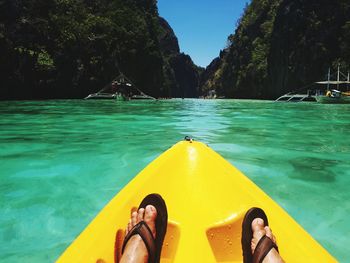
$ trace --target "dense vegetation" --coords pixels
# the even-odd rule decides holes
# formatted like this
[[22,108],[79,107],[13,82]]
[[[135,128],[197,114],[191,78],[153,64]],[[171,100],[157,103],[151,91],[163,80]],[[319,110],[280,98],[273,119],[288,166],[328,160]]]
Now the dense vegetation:
[[81,98],[100,89],[121,72],[134,82],[141,90],[155,97],[197,97],[215,88],[219,96],[234,98],[274,98],[288,91],[299,89],[325,77],[329,66],[335,68],[339,62],[344,72],[348,70],[350,58],[350,2],[346,0],[253,0],[247,5],[234,33],[228,37],[228,45],[205,71],[193,64],[190,57],[180,52],[177,38],[168,23],[158,15],[157,0],[0,0],[0,70],[1,86],[0,99]]
[[238,23],[235,33],[228,38],[229,42],[227,47],[220,55],[220,60],[216,59],[203,76],[202,83],[204,90],[216,89],[219,95],[238,98],[274,98],[288,91],[299,89],[319,80],[324,79],[329,67],[335,68],[339,62],[344,71],[348,70],[350,58],[350,2],[346,0],[327,0],[323,1],[311,0],[252,0],[251,4],[246,7],[244,14]]
[[[150,95],[166,97],[180,93],[184,96],[198,96],[198,72],[191,59],[179,53],[177,40],[172,31],[165,21],[158,16],[157,4],[156,0],[0,0],[0,69],[1,87],[0,98],[5,99],[62,98],[81,98],[92,92],[99,90],[121,72],[128,76],[138,87]],[[179,73],[176,67],[182,64],[186,66],[185,72]],[[191,79],[192,83],[181,84],[185,78]]]

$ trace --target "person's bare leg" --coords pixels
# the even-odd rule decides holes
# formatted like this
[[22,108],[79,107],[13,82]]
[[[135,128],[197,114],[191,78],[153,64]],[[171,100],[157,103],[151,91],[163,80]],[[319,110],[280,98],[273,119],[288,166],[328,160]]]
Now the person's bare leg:
[[[120,261],[120,263],[144,263],[148,262],[148,252],[146,247],[142,239],[139,235],[133,235],[127,243]],[[148,205],[145,209],[141,208],[137,212],[133,212],[127,226],[125,235],[127,235],[130,230],[138,223],[143,220],[148,226],[152,232],[154,239],[156,236],[155,220],[157,216],[157,212],[154,206]]]
[[[251,246],[252,252],[253,253],[260,239],[265,235],[269,237],[274,243],[276,243],[276,239],[271,230],[268,226],[264,226],[264,220],[259,218],[255,218],[252,223],[253,237],[251,242]],[[274,247],[266,256],[263,261],[263,263],[279,263],[284,262],[278,252]]]

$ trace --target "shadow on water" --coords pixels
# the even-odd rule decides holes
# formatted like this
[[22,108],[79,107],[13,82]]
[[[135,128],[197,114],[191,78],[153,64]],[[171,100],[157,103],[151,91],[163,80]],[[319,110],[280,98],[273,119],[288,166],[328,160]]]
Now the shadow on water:
[[288,162],[290,162],[294,169],[294,171],[288,175],[290,178],[295,179],[306,181],[319,182],[327,183],[328,182],[334,182],[336,179],[336,174],[332,172],[329,168],[335,166],[339,162],[332,160],[327,160],[309,157],[304,158],[303,156],[299,158],[292,159]]

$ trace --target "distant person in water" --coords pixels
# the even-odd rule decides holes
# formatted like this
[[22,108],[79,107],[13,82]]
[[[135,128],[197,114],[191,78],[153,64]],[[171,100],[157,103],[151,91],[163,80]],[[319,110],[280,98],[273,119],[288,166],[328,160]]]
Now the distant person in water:
[[[160,260],[161,250],[165,235],[167,226],[167,211],[165,203],[161,196],[157,194],[151,194],[144,198],[140,205],[138,210],[132,213],[129,221],[126,227],[125,239],[124,239],[120,263],[159,263]],[[265,263],[270,262],[277,263],[284,262],[278,252],[278,248],[276,244],[276,239],[268,225],[268,221],[264,212],[259,208],[252,208],[246,214],[242,226],[242,239],[243,259],[244,263],[256,263],[261,262]]]

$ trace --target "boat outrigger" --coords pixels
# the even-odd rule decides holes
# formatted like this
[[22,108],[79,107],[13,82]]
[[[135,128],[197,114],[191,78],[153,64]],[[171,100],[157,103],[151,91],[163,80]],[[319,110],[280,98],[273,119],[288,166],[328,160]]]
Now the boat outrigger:
[[161,255],[161,262],[173,262],[177,263],[194,262],[208,263],[213,262],[242,262],[241,234],[242,228],[242,222],[246,211],[252,207],[261,207],[269,217],[269,223],[278,239],[279,252],[286,262],[337,262],[334,258],[316,241],[284,210],[256,185],[243,174],[205,144],[187,138],[169,149],[150,164],[116,195],[58,259],[57,263],[74,262],[108,263],[117,262],[115,247],[123,237],[125,227],[130,217],[130,209],[137,206],[144,197],[151,193],[159,193],[165,200],[168,212],[168,225]]
[[295,92],[290,92],[281,96],[274,101],[283,102],[316,102],[316,92],[311,90],[307,90],[307,93]]
[[119,75],[109,83],[102,89],[96,93],[90,94],[84,99],[90,100],[92,99],[96,100],[105,99],[130,100],[155,100],[155,98],[146,94],[136,87],[123,73]]
[[[331,103],[329,104],[336,103],[350,103],[350,92],[349,88],[350,80],[349,72],[347,76],[340,72],[339,65],[338,64],[337,80],[331,80],[331,76],[330,69],[328,71],[328,79],[325,81],[319,81],[311,84],[309,87],[312,85],[327,85],[327,89],[318,89],[316,88],[312,89],[308,89],[306,93],[299,92],[290,92],[279,97],[274,101],[283,102],[308,102]],[[337,87],[331,90],[331,85],[335,85]],[[347,91],[341,91],[342,88],[343,90],[345,85]],[[347,80],[341,80],[341,76]]]

